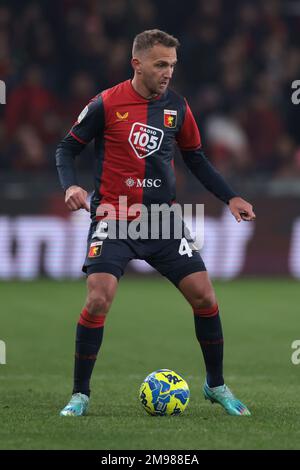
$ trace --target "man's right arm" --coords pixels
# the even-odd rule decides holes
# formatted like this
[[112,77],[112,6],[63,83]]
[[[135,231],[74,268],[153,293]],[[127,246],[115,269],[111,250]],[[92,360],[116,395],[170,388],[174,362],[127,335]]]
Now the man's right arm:
[[75,164],[75,158],[95,136],[102,133],[104,126],[104,119],[103,104],[101,95],[97,95],[84,109],[80,114],[70,131],[57,147],[56,154],[56,164],[61,185],[66,194],[65,202],[70,210],[75,210],[82,208],[88,209],[86,201],[87,194],[85,190],[78,185]]
[[56,151],[56,165],[58,172],[61,185],[65,192],[70,186],[76,185],[77,187],[78,184],[75,166],[75,157],[85,148],[85,144],[81,143],[77,140],[69,133],[67,135],[59,144]]

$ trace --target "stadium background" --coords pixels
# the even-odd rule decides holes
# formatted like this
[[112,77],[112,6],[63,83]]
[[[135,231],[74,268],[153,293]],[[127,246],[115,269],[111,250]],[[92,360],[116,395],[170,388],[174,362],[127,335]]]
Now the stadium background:
[[[0,4],[0,79],[6,83],[6,104],[0,104],[0,285],[3,311],[0,337],[7,345],[7,365],[0,365],[0,379],[7,393],[2,409],[4,422],[2,448],[82,448],[161,448],[173,448],[168,439],[130,440],[122,430],[122,423],[134,432],[134,426],[148,427],[128,412],[129,422],[120,420],[120,434],[87,444],[56,438],[67,429],[56,423],[56,436],[42,402],[55,414],[69,392],[70,380],[63,383],[62,377],[71,377],[74,319],[83,301],[85,289],[80,270],[85,250],[88,216],[83,210],[73,214],[66,212],[53,158],[56,147],[91,96],[131,76],[130,57],[132,39],[139,31],[156,27],[175,35],[180,40],[179,59],[172,86],[187,97],[197,120],[208,157],[242,196],[253,203],[258,219],[252,224],[237,224],[222,204],[204,190],[185,168],[178,154],[176,160],[178,203],[205,203],[205,242],[202,254],[212,278],[216,279],[217,294],[223,306],[228,344],[227,357],[231,383],[238,385],[255,410],[255,399],[248,391],[249,384],[258,381],[254,394],[263,403],[266,379],[270,385],[268,401],[276,400],[276,387],[289,382],[290,389],[286,388],[286,406],[278,406],[276,423],[269,424],[267,411],[251,436],[251,428],[236,427],[233,442],[226,438],[226,422],[212,442],[207,436],[199,443],[190,439],[176,441],[177,448],[284,447],[297,447],[293,419],[299,411],[294,402],[298,370],[291,362],[291,342],[297,338],[298,280],[300,276],[300,157],[299,108],[292,101],[292,82],[300,78],[300,5],[298,1],[259,1],[191,0],[183,2],[151,0],[127,0],[99,1],[54,0],[34,2],[11,1]],[[173,321],[172,310],[189,310],[176,291],[141,262],[129,266],[127,278],[120,285],[120,298],[114,303],[103,366],[94,382],[100,390],[104,379],[107,409],[104,418],[109,433],[116,417],[108,399],[119,376],[123,378],[129,394],[152,369],[163,367],[158,357],[169,358],[168,366],[192,378],[197,376],[198,366],[189,364],[188,353],[176,360],[171,349],[180,330],[182,348],[189,348],[192,325],[185,326],[185,316]],[[89,146],[78,159],[79,180],[86,189],[92,190],[93,147]],[[153,326],[151,320],[160,327],[153,344],[158,350],[145,352],[144,362],[135,360],[148,336],[143,337]],[[33,421],[38,428],[46,420],[44,440],[38,440],[36,432],[28,433],[28,425],[34,417],[31,397],[36,392],[40,420]],[[123,362],[108,355],[134,344],[132,355],[125,353]],[[212,419],[213,413],[200,404],[195,413],[200,420]],[[132,342],[125,345],[121,333],[130,323]],[[145,313],[142,332],[135,329],[140,319],[140,304]],[[277,434],[282,412],[288,425]],[[125,310],[125,318],[117,317],[117,310]],[[30,407],[30,420],[21,406]],[[17,404],[16,415],[11,409],[10,401]],[[127,411],[126,398],[120,397],[122,405]],[[168,333],[168,346],[163,335],[164,327]],[[197,344],[191,347],[194,354],[199,354]],[[52,376],[59,385],[48,384]]]

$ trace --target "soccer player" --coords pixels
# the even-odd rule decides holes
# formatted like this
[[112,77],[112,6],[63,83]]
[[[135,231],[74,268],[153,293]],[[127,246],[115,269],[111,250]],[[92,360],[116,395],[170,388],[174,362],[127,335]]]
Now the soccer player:
[[[128,262],[132,259],[144,259],[178,288],[189,303],[193,310],[196,335],[201,347],[206,368],[206,379],[203,390],[206,399],[218,403],[231,415],[251,415],[247,407],[236,398],[224,382],[223,373],[223,337],[218,305],[212,285],[198,250],[183,237],[179,239],[171,235],[169,239],[142,239],[110,237],[107,224],[102,221],[101,207],[114,207],[117,223],[131,220],[126,207],[120,203],[119,196],[127,197],[129,207],[133,204],[143,205],[150,208],[154,204],[165,204],[171,207],[175,200],[175,178],[173,164],[174,143],[178,145],[186,165],[205,187],[227,205],[238,222],[242,220],[250,221],[255,218],[252,206],[233,191],[205,157],[198,128],[187,100],[168,87],[177,61],[178,40],[165,32],[156,29],[141,32],[134,39],[131,64],[134,70],[134,77],[98,94],[83,110],[70,131],[57,147],[56,160],[61,184],[65,192],[65,203],[72,212],[84,208],[91,213],[91,223],[88,239],[87,254],[83,268],[87,275],[87,299],[77,324],[73,393],[70,401],[59,414],[63,416],[81,416],[86,414],[89,402],[91,374],[102,342],[105,320],[116,292],[118,283]],[[87,201],[87,192],[78,184],[74,163],[75,158],[92,139],[95,139],[95,187],[90,206]]]

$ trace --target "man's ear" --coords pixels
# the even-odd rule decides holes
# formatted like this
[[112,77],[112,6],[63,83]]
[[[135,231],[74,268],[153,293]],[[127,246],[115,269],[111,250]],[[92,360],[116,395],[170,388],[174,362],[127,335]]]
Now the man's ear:
[[139,74],[141,73],[141,68],[140,70],[141,64],[141,62],[136,58],[132,58],[131,60],[131,64],[135,72]]

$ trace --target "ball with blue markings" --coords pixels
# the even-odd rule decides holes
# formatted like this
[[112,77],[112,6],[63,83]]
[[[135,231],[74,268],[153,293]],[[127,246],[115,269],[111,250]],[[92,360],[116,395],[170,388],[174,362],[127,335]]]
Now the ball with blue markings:
[[140,387],[139,396],[140,401],[145,410],[148,414],[156,416],[173,415],[179,415],[185,410],[188,404],[190,395],[188,384],[180,375],[173,371],[168,369],[160,369],[149,374],[145,379]]

